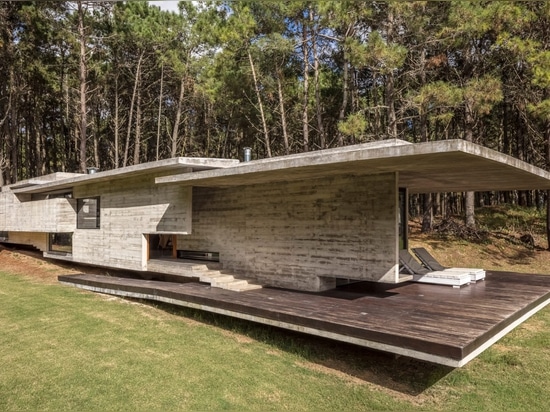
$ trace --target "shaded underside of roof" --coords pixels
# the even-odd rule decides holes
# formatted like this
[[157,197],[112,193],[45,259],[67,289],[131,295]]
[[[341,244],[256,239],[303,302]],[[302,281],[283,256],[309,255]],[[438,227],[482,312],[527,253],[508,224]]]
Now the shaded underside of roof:
[[36,179],[29,180],[28,184],[19,184],[13,185],[12,190],[19,194],[46,193],[65,189],[69,190],[76,186],[106,182],[121,179],[132,178],[151,174],[182,173],[188,173],[192,171],[201,171],[238,165],[240,161],[231,159],[191,158],[178,157],[174,158],[151,162],[90,174],[80,174],[73,177],[61,180],[40,182]]
[[177,183],[198,186],[227,186],[261,184],[279,181],[305,180],[345,174],[355,175],[390,173],[398,173],[399,186],[408,188],[411,193],[466,191],[550,189],[550,173],[514,158],[463,140],[449,140],[416,144],[398,144],[373,148],[349,147],[342,150],[319,151],[303,155],[259,160],[224,169],[213,170],[158,178],[156,183]]
[[15,193],[44,193],[68,189],[82,185],[157,173],[156,184],[177,184],[190,186],[217,187],[263,184],[274,182],[329,178],[338,175],[361,175],[391,173],[397,173],[399,186],[408,188],[411,193],[426,193],[433,192],[550,189],[550,173],[529,164],[490,149],[462,140],[448,140],[413,144],[398,140],[385,141],[258,160],[242,163],[237,160],[197,158],[176,158],[153,162],[40,184],[23,185],[12,188]]

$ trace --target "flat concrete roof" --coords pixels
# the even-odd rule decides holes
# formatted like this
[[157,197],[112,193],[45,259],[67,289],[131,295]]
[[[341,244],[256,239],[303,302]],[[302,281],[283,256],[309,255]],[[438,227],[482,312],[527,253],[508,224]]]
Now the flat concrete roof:
[[550,173],[540,168],[490,149],[462,140],[447,140],[413,144],[397,140],[388,140],[386,144],[358,145],[253,161],[226,168],[156,178],[158,184],[175,183],[197,186],[212,186],[216,187],[259,184],[282,181],[304,180],[345,174],[352,175],[376,174],[397,172],[399,177],[399,186],[408,188],[411,193],[463,191],[519,190],[542,189],[550,189]]
[[174,173],[188,173],[196,170],[201,171],[238,165],[240,161],[231,159],[197,158],[191,158],[180,157],[151,162],[105,171],[101,171],[91,174],[72,174],[72,176],[64,179],[46,179],[47,176],[52,176],[58,174],[47,175],[46,177],[32,179],[11,185],[13,192],[18,194],[29,193],[44,193],[66,189],[79,185],[91,183],[96,183],[130,177],[134,177],[151,173],[162,173],[171,171]]
[[182,185],[220,187],[259,184],[267,184],[273,182],[326,178],[337,175],[359,175],[389,173],[398,173],[398,186],[408,188],[411,193],[469,191],[550,189],[550,173],[527,163],[487,148],[462,140],[447,140],[413,144],[398,139],[391,139],[370,143],[244,162],[232,159],[196,158],[174,158],[105,171],[52,180],[41,178],[20,182],[10,186],[14,193],[45,193],[67,189],[80,185],[138,176],[156,172],[170,175],[156,178],[156,184],[178,183]]

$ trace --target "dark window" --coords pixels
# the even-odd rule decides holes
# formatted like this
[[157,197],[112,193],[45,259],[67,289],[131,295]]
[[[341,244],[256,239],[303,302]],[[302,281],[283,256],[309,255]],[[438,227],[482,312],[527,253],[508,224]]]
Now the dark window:
[[68,199],[72,198],[72,192],[68,192],[60,191],[59,192],[43,193],[31,194],[31,201],[35,201],[42,200],[60,198],[68,198]]
[[9,239],[8,231],[0,231],[0,241],[3,240],[5,241]]
[[77,229],[96,229],[100,228],[100,201],[99,197],[95,198],[89,198],[77,199]]
[[58,193],[51,193],[47,195],[47,199],[62,198],[66,198],[71,199],[72,197],[72,192],[60,192]]
[[49,251],[54,252],[68,253],[68,254],[72,253],[72,233],[49,233]]

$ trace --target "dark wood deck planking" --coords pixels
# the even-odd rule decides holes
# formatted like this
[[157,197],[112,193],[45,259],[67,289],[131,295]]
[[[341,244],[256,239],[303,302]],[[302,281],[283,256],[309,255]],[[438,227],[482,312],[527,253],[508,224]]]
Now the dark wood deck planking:
[[211,287],[197,282],[179,283],[88,275],[59,276],[61,282],[101,292],[123,295],[129,295],[194,307],[285,327],[292,325],[294,330],[308,329],[318,335],[331,337],[360,344],[389,351],[459,367],[470,357],[524,317],[531,315],[550,301],[550,276],[497,272],[488,272],[485,280],[459,289],[445,286],[410,283],[391,285],[374,284],[365,282],[346,286],[324,293],[308,293],[269,288],[243,292],[234,292]]

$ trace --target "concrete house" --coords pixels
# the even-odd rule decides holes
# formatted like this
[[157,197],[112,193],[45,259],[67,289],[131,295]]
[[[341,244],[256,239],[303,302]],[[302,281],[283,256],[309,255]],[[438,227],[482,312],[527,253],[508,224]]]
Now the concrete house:
[[[88,174],[55,173],[2,187],[0,195],[0,242],[34,245],[49,258],[120,269],[195,277],[222,286],[219,269],[241,281],[233,284],[235,290],[246,290],[246,286],[263,285],[305,291],[324,291],[350,280],[363,280],[393,284],[411,280],[410,276],[399,273],[399,250],[407,246],[407,197],[410,193],[526,189],[550,189],[550,173],[492,150],[461,140],[451,140],[413,144],[398,140],[387,140],[359,145],[247,162],[235,160],[198,158],[176,158]],[[183,263],[199,259],[206,268]]]

